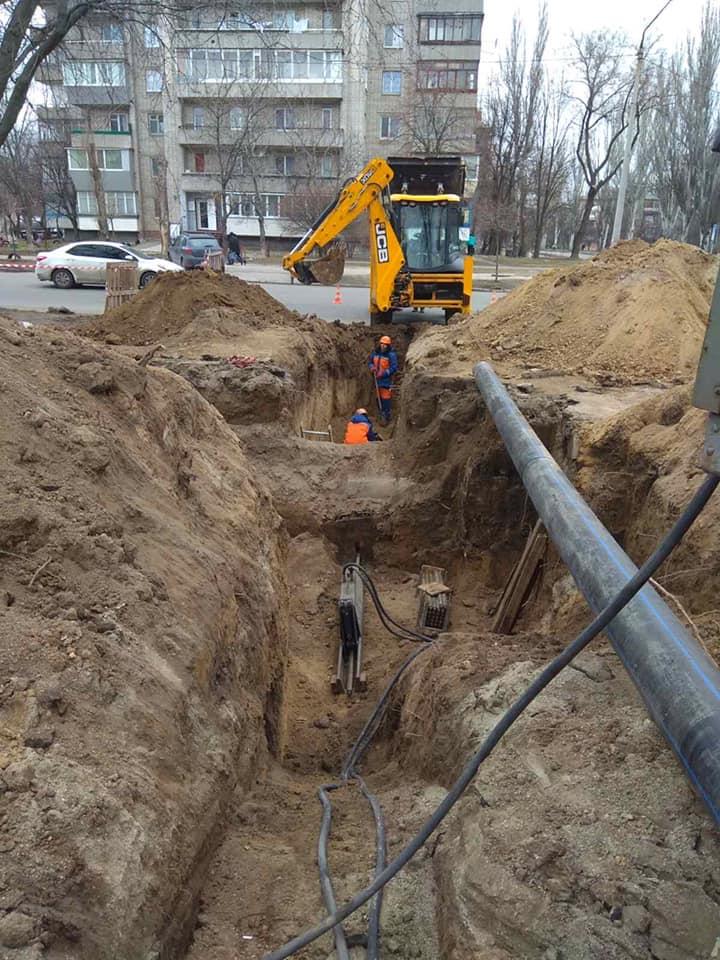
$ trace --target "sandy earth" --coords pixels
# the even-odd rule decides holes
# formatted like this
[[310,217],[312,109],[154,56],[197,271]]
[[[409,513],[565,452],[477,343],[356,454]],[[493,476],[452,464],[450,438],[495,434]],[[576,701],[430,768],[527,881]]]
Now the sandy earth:
[[[258,959],[323,915],[315,861],[320,784],[331,779],[384,683],[406,652],[369,611],[366,624],[368,691],[350,698],[331,694],[341,564],[360,549],[393,615],[414,624],[420,565],[442,563],[454,592],[450,631],[418,662],[402,685],[362,771],[385,806],[392,855],[435,805],[483,733],[531,676],[587,619],[588,613],[552,549],[511,637],[489,633],[492,611],[535,518],[470,378],[472,362],[492,355],[527,417],[603,520],[636,560],[646,555],[697,485],[702,416],[690,409],[687,388],[666,385],[691,378],[707,311],[712,262],[690,247],[624,245],[592,262],[537,278],[476,319],[442,331],[393,329],[404,368],[397,416],[383,443],[357,449],[299,439],[300,426],[340,432],[349,411],[372,400],[363,361],[372,343],[367,330],[344,330],[290,313],[240,280],[191,274],[153,284],[120,312],[78,328],[84,335],[1,322],[3,486],[0,508],[3,616],[0,626],[0,957]],[[384,952],[390,957],[454,960],[708,960],[720,943],[720,879],[717,834],[609,648],[600,643],[554,685],[513,731],[429,846],[389,889],[383,916]],[[715,583],[720,564],[714,503],[659,578],[710,651],[720,651]],[[371,869],[372,825],[365,801],[349,787],[337,793],[331,859],[340,901],[366,883]],[[302,955],[323,960],[333,951],[327,936]],[[244,368],[227,362],[232,355],[255,358]]]

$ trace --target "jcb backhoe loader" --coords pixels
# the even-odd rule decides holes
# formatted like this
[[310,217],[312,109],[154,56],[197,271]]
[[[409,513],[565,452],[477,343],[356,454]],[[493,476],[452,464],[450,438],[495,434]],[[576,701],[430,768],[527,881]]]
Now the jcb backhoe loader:
[[[471,310],[472,280],[472,257],[465,255],[466,245],[461,239],[464,213],[462,199],[465,177],[464,165],[460,157],[442,158],[373,158],[357,176],[346,183],[340,193],[283,261],[283,267],[302,283],[337,284],[344,273],[345,249],[338,236],[364,212],[368,212],[370,231],[370,322],[390,322],[394,310],[412,307],[444,309],[446,321],[455,312],[466,314]],[[322,256],[311,256],[325,250]]]

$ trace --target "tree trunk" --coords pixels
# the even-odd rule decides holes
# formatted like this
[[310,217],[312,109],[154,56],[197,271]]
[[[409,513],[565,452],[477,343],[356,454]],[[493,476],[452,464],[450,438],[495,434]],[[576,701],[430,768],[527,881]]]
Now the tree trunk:
[[576,260],[579,256],[584,234],[588,225],[595,199],[596,193],[595,189],[591,187],[586,198],[580,222],[574,236],[570,258]]
[[106,199],[102,179],[102,173],[99,167],[96,149],[94,143],[88,143],[88,155],[90,171],[96,200],[97,208],[98,231],[100,239],[108,239],[109,235],[109,229]]

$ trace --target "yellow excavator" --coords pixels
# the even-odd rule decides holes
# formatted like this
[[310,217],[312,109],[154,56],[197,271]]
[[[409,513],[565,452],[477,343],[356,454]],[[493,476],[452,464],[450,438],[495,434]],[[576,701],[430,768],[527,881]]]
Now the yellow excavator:
[[370,323],[390,322],[395,310],[410,308],[438,308],[445,311],[445,322],[455,313],[470,314],[472,290],[472,257],[467,254],[467,229],[464,225],[463,193],[465,181],[465,168],[461,157],[423,158],[372,158],[356,177],[347,181],[338,195],[283,261],[283,266],[301,283],[337,284],[343,275],[345,262],[345,246],[338,238],[345,229],[364,213],[368,213],[370,232]]

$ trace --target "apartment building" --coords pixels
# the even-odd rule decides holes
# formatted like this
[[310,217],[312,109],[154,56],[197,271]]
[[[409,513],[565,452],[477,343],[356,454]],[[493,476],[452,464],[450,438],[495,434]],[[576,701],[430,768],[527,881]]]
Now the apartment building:
[[251,8],[178,5],[178,13],[141,27],[97,18],[84,20],[43,70],[49,103],[40,113],[47,143],[63,140],[77,197],[78,226],[82,235],[92,235],[105,223],[112,233],[131,240],[158,236],[164,217],[172,230],[224,228],[246,238],[263,236],[287,243],[298,237],[339,186],[373,155],[459,153],[467,158],[471,190],[477,169],[477,82],[483,13],[481,0],[316,0],[283,4],[256,1]]

